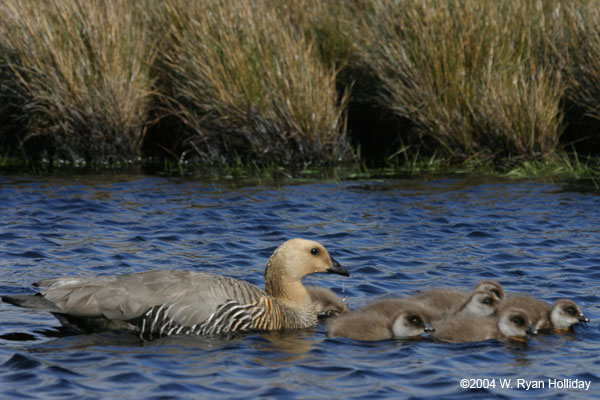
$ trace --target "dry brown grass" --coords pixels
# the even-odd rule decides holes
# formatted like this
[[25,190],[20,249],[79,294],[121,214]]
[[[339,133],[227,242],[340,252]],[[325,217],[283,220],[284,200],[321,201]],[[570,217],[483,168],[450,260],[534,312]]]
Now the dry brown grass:
[[26,1],[6,0],[0,6],[0,47],[9,57],[4,58],[10,72],[4,75],[5,79],[18,80],[16,86],[23,115],[22,119],[27,121],[26,136],[20,139],[26,141],[34,137],[44,137],[46,145],[53,148],[58,157],[94,159],[118,158],[130,159],[140,155],[140,148],[148,118],[148,109],[152,94],[152,80],[149,73],[154,54],[147,21],[142,10],[142,3],[123,0],[77,0],[50,2],[39,0]]
[[373,0],[362,21],[364,58],[367,65],[375,70],[382,84],[380,102],[402,117],[409,119],[425,134],[435,139],[450,157],[460,159],[473,157],[494,158],[510,155],[536,157],[554,151],[562,125],[560,102],[563,89],[560,71],[545,62],[545,31],[552,28],[555,2],[545,2],[481,0]]
[[565,3],[564,12],[564,24],[567,40],[556,48],[559,57],[566,58],[568,85],[567,95],[571,101],[581,107],[587,115],[600,120],[600,0],[578,0]]
[[336,70],[320,62],[315,42],[293,24],[293,11],[281,12],[270,1],[262,0],[243,2],[232,0],[213,0],[189,3],[179,0],[168,0],[157,19],[167,33],[169,49],[165,51],[160,65],[164,81],[169,83],[173,101],[169,103],[170,111],[179,117],[194,134],[190,141],[201,155],[210,160],[224,156],[238,156],[250,161],[276,160],[286,164],[337,161],[345,154],[345,125],[344,106],[347,98],[336,91]]
[[[4,151],[13,142],[37,143],[37,150],[68,159],[134,158],[140,155],[147,127],[155,127],[163,137],[178,134],[186,146],[172,149],[181,160],[194,153],[205,161],[243,161],[295,165],[338,162],[349,155],[346,122],[351,89],[354,108],[396,115],[403,123],[389,126],[415,126],[416,130],[396,132],[398,141],[415,150],[425,142],[438,144],[432,153],[449,160],[495,160],[507,157],[535,160],[555,152],[564,127],[562,106],[566,101],[577,104],[588,115],[600,120],[600,0],[330,0],[198,0],[70,0],[49,2],[42,0],[4,0],[0,7],[0,146]],[[156,125],[156,110],[169,117],[164,125]],[[373,129],[362,136],[378,136],[380,127],[363,124]],[[385,148],[388,155],[399,152],[390,145]]]

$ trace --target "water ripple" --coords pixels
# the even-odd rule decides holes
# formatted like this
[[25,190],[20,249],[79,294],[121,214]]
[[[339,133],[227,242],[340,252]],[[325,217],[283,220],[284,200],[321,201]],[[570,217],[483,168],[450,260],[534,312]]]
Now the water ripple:
[[[0,294],[32,293],[31,282],[59,275],[113,274],[164,268],[200,270],[240,278],[262,286],[265,261],[280,242],[293,237],[308,237],[321,241],[333,256],[352,273],[349,278],[328,275],[308,277],[305,282],[331,288],[354,309],[383,296],[410,294],[432,286],[471,288],[481,279],[497,279],[509,293],[528,293],[551,303],[561,297],[573,298],[593,321],[567,334],[539,336],[522,346],[495,341],[470,344],[442,344],[431,340],[366,342],[327,338],[323,323],[310,331],[245,335],[226,341],[208,338],[174,337],[144,343],[126,333],[62,336],[52,316],[0,303],[0,397],[5,398],[231,398],[442,398],[587,398],[600,395],[600,230],[600,198],[596,192],[567,184],[457,179],[371,181],[240,187],[191,180],[117,176],[100,178],[1,178],[0,186],[0,269],[2,276]],[[575,390],[524,390],[499,388],[499,379],[577,379],[591,381],[593,394]],[[496,388],[460,389],[461,378],[495,378]]]

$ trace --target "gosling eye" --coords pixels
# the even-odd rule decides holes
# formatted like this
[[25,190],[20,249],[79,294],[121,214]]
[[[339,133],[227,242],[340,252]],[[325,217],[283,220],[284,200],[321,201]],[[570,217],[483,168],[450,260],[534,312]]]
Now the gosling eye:
[[483,301],[482,303],[486,305],[490,305],[494,303],[493,302],[492,298],[488,297],[486,297]]
[[310,251],[311,254],[313,255],[317,255],[319,252],[320,251],[316,248],[312,248]]
[[418,326],[422,325],[422,320],[417,316],[413,316],[409,317],[409,322],[413,325]]
[[524,319],[522,317],[518,317],[518,316],[513,318],[513,323],[514,321],[515,325],[520,326],[524,325]]
[[567,313],[571,315],[573,315],[577,314],[576,310],[572,307],[570,307],[567,309]]
[[493,290],[492,293],[496,295],[499,298],[501,298],[501,295],[499,290]]

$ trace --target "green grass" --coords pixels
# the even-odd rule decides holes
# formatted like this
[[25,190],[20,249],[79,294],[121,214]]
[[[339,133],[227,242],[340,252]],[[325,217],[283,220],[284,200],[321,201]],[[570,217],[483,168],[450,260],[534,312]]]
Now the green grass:
[[520,163],[515,167],[506,172],[505,176],[512,178],[530,178],[549,177],[575,179],[591,179],[598,190],[598,186],[596,182],[600,181],[600,159],[588,158],[581,160],[577,153],[556,155],[554,159],[534,161],[525,161]]

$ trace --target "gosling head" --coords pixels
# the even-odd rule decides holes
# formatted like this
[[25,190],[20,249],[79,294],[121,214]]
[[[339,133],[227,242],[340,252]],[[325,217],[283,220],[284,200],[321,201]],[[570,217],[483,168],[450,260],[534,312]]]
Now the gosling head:
[[533,326],[531,319],[527,313],[522,309],[510,307],[503,310],[499,316],[497,324],[502,335],[508,338],[526,338],[528,334],[537,334],[537,332]]
[[481,291],[485,291],[493,293],[499,300],[505,299],[505,293],[502,287],[498,282],[491,280],[484,280],[479,282],[474,291],[475,292]]
[[406,339],[420,336],[426,332],[432,332],[436,330],[428,322],[429,318],[424,313],[419,310],[415,310],[407,309],[398,314],[392,323],[392,329],[393,337],[399,339]]
[[590,320],[582,313],[580,309],[574,301],[566,299],[558,299],[552,307],[550,314],[550,318],[553,328],[561,330],[567,330],[572,326],[580,322],[589,322]]
[[265,279],[267,283],[275,276],[286,282],[299,282],[304,276],[315,273],[334,273],[349,277],[349,272],[330,256],[326,249],[320,244],[311,240],[296,238],[285,242],[277,248],[267,262],[267,267],[265,273]]
[[483,317],[495,315],[497,309],[499,304],[500,300],[493,292],[480,290],[474,292],[458,312],[467,315]]

